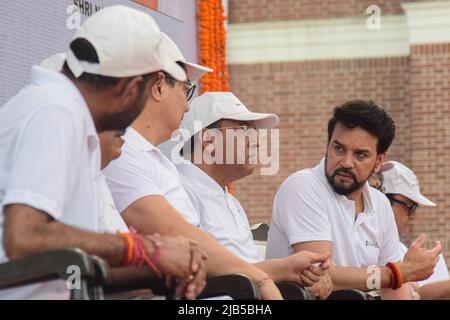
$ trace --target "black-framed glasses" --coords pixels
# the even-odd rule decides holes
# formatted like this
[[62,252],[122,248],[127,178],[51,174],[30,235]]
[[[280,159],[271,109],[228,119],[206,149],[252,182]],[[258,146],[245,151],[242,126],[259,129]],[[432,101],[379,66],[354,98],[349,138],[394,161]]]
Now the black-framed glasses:
[[415,212],[419,205],[416,203],[407,203],[402,201],[395,198],[391,195],[388,195],[388,197],[392,204],[393,201],[402,205],[408,209],[408,218],[411,220],[413,217]]
[[176,79],[169,74],[165,72],[163,72],[166,78],[183,83],[186,87],[185,88],[187,100],[190,101],[192,98],[194,94],[196,87],[196,85],[190,81],[181,81]]

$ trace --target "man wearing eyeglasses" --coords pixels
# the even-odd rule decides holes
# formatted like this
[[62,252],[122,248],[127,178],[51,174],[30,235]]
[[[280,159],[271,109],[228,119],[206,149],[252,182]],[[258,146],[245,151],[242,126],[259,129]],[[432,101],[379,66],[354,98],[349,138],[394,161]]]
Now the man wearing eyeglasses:
[[[167,37],[163,50],[173,61],[177,61],[185,68],[189,81],[177,81],[165,72],[159,72],[157,80],[149,91],[149,98],[142,113],[127,131],[123,138],[125,142],[122,148],[122,155],[105,168],[104,172],[116,206],[127,224],[146,234],[158,233],[173,236],[188,236],[197,241],[199,248],[207,253],[208,257],[206,268],[209,276],[239,273],[246,275],[257,283],[262,299],[282,299],[281,295],[271,278],[258,268],[232,254],[206,233],[198,228],[199,224],[195,209],[182,185],[177,171],[174,165],[161,151],[157,146],[170,139],[179,127],[184,114],[189,108],[188,101],[193,95],[194,86],[189,82],[195,81],[205,73],[213,70],[186,61],[177,46]],[[189,291],[196,289],[188,286]]]
[[326,255],[303,251],[282,259],[265,260],[261,258],[254,242],[247,215],[236,197],[230,193],[227,186],[252,174],[258,166],[256,152],[259,148],[258,133],[262,130],[270,130],[278,124],[278,115],[252,112],[231,92],[208,92],[194,99],[182,122],[184,144],[182,150],[185,161],[177,165],[183,185],[190,197],[198,215],[201,228],[210,234],[226,248],[238,256],[264,271],[277,282],[292,281],[310,288],[313,293],[323,300],[332,292],[332,283],[326,271],[329,265],[329,255]]
[[[388,161],[383,163],[380,171],[382,175],[382,187],[392,206],[398,231],[400,236],[408,235],[410,223],[416,218],[416,211],[419,206],[434,207],[437,205],[421,194],[418,179],[412,170],[401,163],[396,161]],[[415,283],[411,283],[414,290],[416,299],[450,299],[450,282],[448,269],[442,253],[433,273],[428,279]],[[402,243],[400,244],[404,255],[408,248]]]

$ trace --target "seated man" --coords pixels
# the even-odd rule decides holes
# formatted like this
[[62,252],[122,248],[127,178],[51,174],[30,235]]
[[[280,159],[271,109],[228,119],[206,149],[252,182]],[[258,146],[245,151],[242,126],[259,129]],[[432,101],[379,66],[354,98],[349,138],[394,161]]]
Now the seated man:
[[[307,286],[312,286],[313,292],[321,298],[325,298],[331,293],[332,285],[328,275],[321,277],[321,281],[313,283],[303,273],[298,273],[295,278],[284,277],[286,274],[275,270],[286,268],[296,268],[292,265],[294,256],[290,256],[286,258],[260,261],[246,214],[239,202],[227,189],[227,185],[243,178],[253,173],[257,165],[256,158],[252,155],[258,151],[259,144],[256,129],[270,129],[278,123],[277,115],[250,112],[239,99],[229,92],[210,92],[197,97],[191,104],[189,112],[185,114],[182,126],[185,136],[186,143],[182,151],[184,158],[188,160],[178,165],[182,183],[190,197],[198,215],[200,227],[211,235],[225,247],[243,259],[254,264],[278,281],[284,280],[297,282]],[[245,155],[244,161],[239,161],[239,155]],[[195,154],[201,155],[196,159]],[[305,268],[304,273],[310,272]],[[305,251],[301,254],[310,254]],[[229,154],[235,156],[230,158]]]
[[[178,81],[166,73],[162,71],[150,90],[150,98],[142,113],[127,131],[124,137],[125,143],[122,149],[122,155],[108,166],[104,171],[117,208],[128,225],[146,233],[152,233],[157,232],[170,235],[182,235],[197,240],[199,245],[208,255],[207,271],[210,276],[234,273],[241,273],[247,275],[257,283],[263,299],[280,299],[281,295],[273,281],[265,272],[241,259],[231,253],[205,232],[198,228],[199,224],[197,213],[181,183],[178,173],[174,165],[156,146],[170,139],[174,131],[178,130],[184,114],[189,109],[188,100],[192,97],[194,86],[189,82]],[[196,81],[199,77],[199,67],[190,66],[186,66],[189,80]],[[312,262],[313,258],[302,259],[297,266],[296,273],[308,267]],[[177,46],[172,46],[172,57],[178,57],[179,62],[184,60]],[[326,260],[326,255],[317,255],[319,260]],[[211,70],[203,69],[203,73]]]
[[[184,279],[193,275],[191,284],[183,279],[178,287],[178,294],[193,298],[203,290],[205,275],[204,260],[206,256],[191,240],[164,236],[148,238],[135,233],[111,234],[100,229],[99,198],[100,151],[97,132],[112,130],[124,130],[142,110],[148,95],[148,91],[161,69],[182,80],[186,77],[185,70],[159,50],[163,35],[151,17],[137,10],[122,6],[111,6],[100,11],[87,19],[71,43],[61,74],[38,66],[32,68],[32,83],[0,108],[0,236],[2,240],[0,247],[0,263],[49,250],[67,247],[76,247],[105,259],[112,267],[127,266],[129,272],[144,271],[147,276],[161,274]],[[0,299],[68,298],[68,290],[64,281],[53,281],[0,291]],[[126,51],[117,50],[121,43],[134,43]],[[146,261],[153,261],[152,269],[139,267]],[[137,256],[134,244],[145,249]],[[160,251],[160,259],[156,261],[153,256]]]
[[276,194],[273,207],[271,228],[268,233],[267,258],[276,258],[285,257],[302,250],[332,254],[332,262],[329,271],[335,289],[353,288],[365,291],[380,289],[380,294],[383,299],[410,299],[409,289],[401,284],[406,282],[424,280],[431,275],[436,264],[442,247],[438,241],[431,251],[424,248],[425,236],[421,235],[411,246],[400,263],[402,255],[392,209],[386,197],[376,189],[369,187],[367,181],[374,171],[378,171],[387,156],[387,151],[395,135],[395,125],[390,115],[373,101],[354,100],[335,108],[333,116],[328,123],[328,141],[326,154],[317,167],[298,171],[285,180]]
[[[380,170],[382,177],[380,184],[389,200],[393,210],[398,231],[400,236],[406,236],[409,232],[409,225],[415,219],[418,206],[434,207],[437,205],[421,194],[418,180],[413,171],[404,165],[396,161],[385,161]],[[415,292],[414,297],[425,300],[446,299],[450,299],[450,282],[448,269],[442,253],[433,273],[428,279],[414,283],[413,281],[410,284]],[[405,254],[407,250],[406,246],[400,242],[402,253]]]

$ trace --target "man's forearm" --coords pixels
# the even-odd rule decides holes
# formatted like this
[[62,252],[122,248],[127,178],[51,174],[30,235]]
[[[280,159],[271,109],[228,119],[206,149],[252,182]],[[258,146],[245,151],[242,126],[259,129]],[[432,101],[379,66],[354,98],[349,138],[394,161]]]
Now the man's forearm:
[[263,271],[276,282],[287,280],[285,279],[286,273],[286,264],[285,260],[281,259],[269,259],[271,260],[267,260],[257,263],[253,264]]
[[394,290],[389,288],[390,281],[389,272],[387,267],[360,268],[348,267],[343,267],[331,266],[329,272],[334,285],[334,290],[353,289],[364,291],[380,290],[380,295],[383,300],[406,300],[411,299],[410,289],[405,285],[398,289]]
[[407,284],[404,284],[402,287],[396,290],[390,289],[383,289],[379,291],[380,296],[382,300],[411,300],[412,298],[411,291]]
[[125,243],[118,235],[103,233],[97,233],[86,231],[54,221],[42,227],[34,234],[33,241],[30,241],[28,254],[46,251],[59,248],[70,247],[79,248],[90,254],[96,255],[106,260],[111,266],[119,266],[123,258],[125,250]]
[[349,289],[351,288],[363,291],[369,291],[379,289],[388,288],[390,281],[388,267],[361,268],[349,267],[343,267],[332,265],[329,270],[330,275],[334,285],[334,290]]
[[125,251],[125,243],[119,236],[111,234],[103,234],[86,231],[55,221],[48,221],[48,215],[31,207],[23,205],[11,205],[5,208],[5,216],[3,238],[4,246],[7,254],[10,259],[16,259],[27,255],[39,253],[50,250],[68,247],[80,248],[90,254],[94,254],[99,256],[106,260],[110,265],[115,266],[120,264]]
[[415,286],[415,290],[420,296],[421,300],[450,300],[450,279],[448,280],[444,280],[426,284],[422,286]]
[[263,271],[241,259],[233,254],[208,234],[207,233],[192,225],[187,223],[177,224],[172,221],[170,228],[166,229],[168,235],[178,236],[182,236],[196,240],[200,248],[208,254],[207,271],[209,276],[221,275],[235,273],[241,273],[246,275],[257,281],[262,279],[266,276]]
[[207,268],[207,272],[209,276],[221,275],[235,273],[241,273],[246,275],[257,281],[266,278],[266,274],[256,267],[246,262],[233,254],[207,233],[195,226],[187,222],[166,200],[161,197],[150,197],[139,200],[124,212],[123,216],[126,222],[140,231],[145,234],[152,234],[156,232],[166,235],[177,236],[183,236],[197,241],[199,247],[208,255]]

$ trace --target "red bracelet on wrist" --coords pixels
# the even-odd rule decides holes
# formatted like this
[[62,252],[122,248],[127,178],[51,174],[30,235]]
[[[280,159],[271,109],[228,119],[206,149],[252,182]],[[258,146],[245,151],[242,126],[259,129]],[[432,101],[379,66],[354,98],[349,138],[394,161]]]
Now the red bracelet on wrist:
[[387,266],[389,271],[390,279],[389,287],[392,289],[396,290],[400,288],[403,284],[403,277],[401,272],[396,263],[390,262],[385,265]]
[[154,246],[155,251],[153,257],[149,257],[145,248],[145,245],[140,235],[136,231],[136,230],[130,227],[130,234],[134,241],[134,257],[132,263],[133,265],[137,265],[139,266],[147,264],[156,273],[159,278],[162,278],[162,274],[156,264],[159,259],[160,255],[160,248],[161,242],[154,240],[152,236],[145,236],[150,240],[151,240]]
[[162,273],[156,265],[160,258],[160,251],[161,241],[158,239],[159,235],[157,234],[150,236],[145,237],[151,241],[155,250],[151,258],[148,256],[143,239],[141,237],[134,228],[130,228],[130,233],[119,233],[125,243],[125,252],[121,266],[126,266],[133,265],[137,266],[148,265],[156,273],[159,278],[162,278]]

